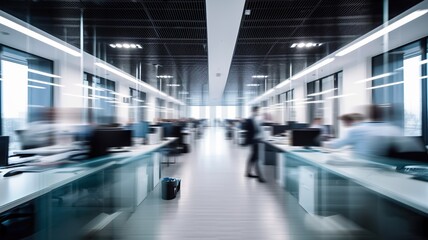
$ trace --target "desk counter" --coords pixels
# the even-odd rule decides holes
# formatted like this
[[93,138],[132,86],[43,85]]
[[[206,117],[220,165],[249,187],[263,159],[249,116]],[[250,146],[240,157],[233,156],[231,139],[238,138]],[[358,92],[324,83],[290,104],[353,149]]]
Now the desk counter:
[[[65,185],[89,175],[108,168],[115,165],[124,165],[137,160],[141,159],[142,156],[153,152],[165,146],[175,140],[175,138],[169,138],[169,139],[153,145],[145,145],[135,146],[128,152],[117,153],[87,161],[71,165],[70,167],[58,168],[41,172],[27,172],[11,177],[0,177],[0,213],[6,211],[22,204],[45,194],[55,189]],[[13,169],[1,169],[1,175],[3,175]]]

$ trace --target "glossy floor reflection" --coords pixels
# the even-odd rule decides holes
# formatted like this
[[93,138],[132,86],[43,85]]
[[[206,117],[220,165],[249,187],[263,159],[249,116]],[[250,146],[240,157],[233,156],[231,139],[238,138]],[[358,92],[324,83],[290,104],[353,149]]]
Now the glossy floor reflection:
[[160,184],[156,189],[137,209],[124,226],[121,227],[119,235],[121,239],[231,239],[350,239],[349,235],[344,236],[336,233],[320,233],[308,228],[305,222],[306,212],[298,205],[297,201],[277,185],[274,181],[274,168],[265,168],[267,183],[260,183],[256,180],[244,177],[244,169],[249,153],[249,149],[238,146],[231,141],[225,139],[225,131],[221,128],[207,128],[202,139],[197,140],[191,147],[191,153],[181,156],[176,164],[163,168],[163,176],[177,177],[182,179],[181,191],[176,199],[167,201],[161,199],[160,190]]

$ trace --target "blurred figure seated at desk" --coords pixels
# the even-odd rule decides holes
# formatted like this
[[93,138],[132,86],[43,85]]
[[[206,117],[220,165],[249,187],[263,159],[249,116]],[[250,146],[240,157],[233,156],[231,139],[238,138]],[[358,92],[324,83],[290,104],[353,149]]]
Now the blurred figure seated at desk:
[[320,129],[321,133],[320,136],[320,140],[323,141],[331,137],[329,130],[328,130],[326,125],[323,125],[323,119],[319,117],[315,118],[314,118],[312,123],[309,127],[309,128]]
[[[335,149],[344,147],[345,146],[351,146],[355,155],[362,156],[386,156],[392,144],[392,137],[397,137],[402,136],[402,130],[399,128],[391,124],[384,121],[384,116],[383,109],[375,105],[368,106],[368,114],[370,121],[350,124],[350,122],[356,122],[351,119],[351,121],[344,122],[345,125],[350,127],[346,134],[338,139],[332,141],[325,144],[326,147]],[[353,115],[344,118],[347,120]]]
[[21,146],[21,150],[27,149],[43,147],[47,146],[54,145],[54,141],[56,132],[55,121],[55,113],[53,108],[49,108],[45,109],[41,109],[34,117],[34,121],[29,123],[27,129],[19,130],[14,131],[18,136]]

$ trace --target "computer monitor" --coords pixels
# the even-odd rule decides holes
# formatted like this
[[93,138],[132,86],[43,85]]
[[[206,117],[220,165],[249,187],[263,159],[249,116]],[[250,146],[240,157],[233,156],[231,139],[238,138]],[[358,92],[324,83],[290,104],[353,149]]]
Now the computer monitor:
[[140,122],[131,124],[130,129],[131,130],[132,130],[133,137],[140,138],[144,138],[148,137],[146,136],[149,130],[149,123],[144,121]]
[[281,134],[288,130],[289,130],[289,126],[287,125],[275,125],[271,126],[273,127],[273,134],[274,136],[277,135]]
[[290,129],[293,130],[301,129],[305,129],[309,127],[309,124],[305,123],[292,123],[294,124],[290,125]]
[[162,126],[163,130],[162,129],[162,134],[161,138],[163,139],[167,137],[172,137],[172,123],[161,123],[160,125]]
[[292,139],[291,137],[292,142],[292,146],[302,146],[306,148],[308,148],[312,146],[320,146],[320,140],[321,130],[319,129],[296,129],[292,131]]
[[128,130],[117,128],[101,128],[95,130],[92,135],[90,143],[90,148],[89,157],[95,157],[105,155],[109,153],[109,149],[114,148],[119,148],[128,146],[132,146],[132,130]]
[[9,160],[8,162],[9,156],[9,136],[0,136],[0,166],[5,166],[9,165]]

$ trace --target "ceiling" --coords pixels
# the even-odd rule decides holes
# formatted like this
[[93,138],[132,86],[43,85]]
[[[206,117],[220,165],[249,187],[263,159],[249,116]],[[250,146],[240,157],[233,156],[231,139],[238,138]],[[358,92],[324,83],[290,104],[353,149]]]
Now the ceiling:
[[[174,78],[163,80],[162,90],[191,105],[203,105],[207,103],[208,95],[208,59],[206,5],[204,0],[32,0],[0,0],[0,9],[75,46],[80,48],[80,21],[83,14],[83,34],[84,50],[139,78],[155,86],[160,83],[156,75],[170,75]],[[249,16],[241,12],[242,20],[223,96],[223,105],[237,105],[263,92],[267,82],[267,88],[272,87],[297,72],[382,24],[384,16],[383,0],[246,0],[244,9],[251,10]],[[388,15],[389,20],[422,0],[389,0]],[[139,43],[143,49],[126,49],[110,48],[109,43]],[[292,43],[309,42],[322,43],[320,47],[304,48],[291,48]],[[181,84],[178,88],[165,86],[168,82]],[[253,79],[252,75],[266,75],[266,79]],[[257,87],[247,87],[249,83],[261,84]],[[189,92],[189,95],[177,94],[180,92]]]

